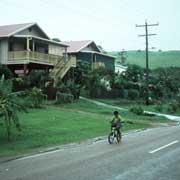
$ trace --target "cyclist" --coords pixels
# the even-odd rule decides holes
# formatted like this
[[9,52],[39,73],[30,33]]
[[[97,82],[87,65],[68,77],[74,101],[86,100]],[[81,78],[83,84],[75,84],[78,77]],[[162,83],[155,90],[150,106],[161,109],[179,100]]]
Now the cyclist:
[[117,132],[120,134],[120,128],[122,127],[122,123],[125,123],[121,120],[123,119],[121,118],[118,111],[114,111],[113,114],[114,115],[112,120],[110,121],[111,123],[111,130],[112,132],[112,128],[115,127],[116,127]]

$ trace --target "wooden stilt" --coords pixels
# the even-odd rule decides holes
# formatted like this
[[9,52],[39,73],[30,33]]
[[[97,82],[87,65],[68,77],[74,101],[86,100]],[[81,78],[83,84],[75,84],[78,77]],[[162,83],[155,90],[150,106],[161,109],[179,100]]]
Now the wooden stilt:
[[27,64],[24,64],[24,68],[23,66],[24,70],[24,76],[28,75],[27,74]]

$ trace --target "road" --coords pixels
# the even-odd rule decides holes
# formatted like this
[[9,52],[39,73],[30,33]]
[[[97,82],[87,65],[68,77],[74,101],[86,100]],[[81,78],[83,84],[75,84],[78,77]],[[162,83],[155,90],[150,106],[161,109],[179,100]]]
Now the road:
[[4,163],[0,164],[0,180],[132,180],[180,180],[180,126],[173,126],[171,127],[167,127],[150,129],[134,133],[130,133],[124,136],[122,142],[119,144],[115,143],[111,145],[108,144],[106,139],[92,143],[83,143],[66,147],[55,151],[29,156]]

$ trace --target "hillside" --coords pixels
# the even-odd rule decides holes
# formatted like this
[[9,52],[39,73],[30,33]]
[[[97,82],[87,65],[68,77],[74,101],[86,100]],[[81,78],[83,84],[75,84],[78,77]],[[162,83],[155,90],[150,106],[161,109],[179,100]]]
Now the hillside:
[[[151,69],[153,69],[159,67],[168,67],[173,66],[180,67],[180,51],[168,51],[156,52],[153,51],[149,52],[149,65]],[[127,63],[131,64],[135,64],[139,65],[143,67],[145,67],[145,51],[127,51]],[[117,57],[117,51],[112,51],[114,52],[109,52],[109,54]]]

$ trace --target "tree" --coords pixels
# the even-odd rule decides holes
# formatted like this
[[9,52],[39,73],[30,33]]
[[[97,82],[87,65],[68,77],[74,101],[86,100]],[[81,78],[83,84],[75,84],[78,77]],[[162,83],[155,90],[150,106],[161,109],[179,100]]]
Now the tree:
[[126,65],[127,57],[127,53],[123,48],[122,51],[118,52],[118,63],[122,65]]
[[21,129],[17,113],[19,111],[25,111],[25,108],[23,104],[21,99],[16,96],[18,95],[13,94],[12,91],[12,82],[9,80],[5,80],[3,75],[2,78],[0,80],[0,116],[3,121],[4,119],[4,122],[7,134],[7,138],[8,142],[10,141],[11,131],[11,125],[13,121],[15,125],[18,130],[20,131]]
[[105,97],[110,95],[110,90],[111,92],[112,87],[114,84],[114,73],[112,71],[102,68],[100,68],[90,72],[88,81],[87,86],[88,91],[89,89],[89,93],[91,97]]
[[44,88],[45,86],[45,84],[49,79],[48,73],[43,70],[32,70],[28,76],[26,77],[26,81],[28,82],[31,87]]
[[100,45],[97,45],[98,49],[102,52],[106,54],[108,53],[103,49],[104,48]]
[[138,82],[143,79],[144,75],[144,69],[141,67],[137,65],[129,65],[126,71],[125,72],[125,76],[128,81],[137,82]]
[[156,96],[157,99],[158,97],[165,98],[171,98],[179,93],[180,81],[180,68],[176,67],[169,67],[167,68],[158,68],[152,71],[151,74],[149,83],[150,83],[153,88],[153,92]]
[[0,77],[3,75],[5,79],[11,79],[13,76],[12,72],[6,67],[8,66],[2,65],[0,63]]
[[61,42],[62,41],[58,38],[53,38],[52,40],[57,42]]

